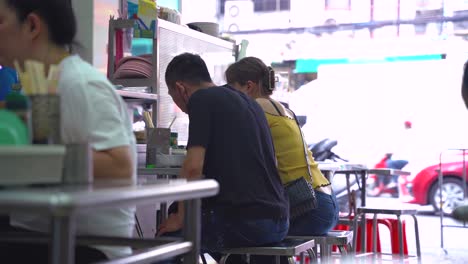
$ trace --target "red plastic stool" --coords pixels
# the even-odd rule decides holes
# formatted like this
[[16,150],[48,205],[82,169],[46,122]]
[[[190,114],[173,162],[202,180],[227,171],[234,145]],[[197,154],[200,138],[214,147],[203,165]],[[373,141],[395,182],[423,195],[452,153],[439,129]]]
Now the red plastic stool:
[[[390,231],[391,229],[391,242],[392,254],[399,254],[399,250],[398,231],[398,223],[397,219],[391,218],[387,218],[386,220],[390,222],[391,226]],[[406,224],[405,220],[402,220],[403,241],[403,249],[404,255],[408,255],[408,248],[406,234]]]
[[[372,237],[372,233],[370,232],[366,232],[366,252],[372,252],[372,244],[373,242]],[[383,218],[377,220],[377,224],[382,224],[389,228],[391,234],[392,232],[392,223],[388,221],[388,219]],[[335,226],[334,230],[350,230],[350,225],[342,224],[337,224],[339,225]],[[381,253],[381,247],[379,230],[377,228],[377,252]],[[371,231],[372,227],[372,218],[366,218],[366,229]],[[361,241],[361,236],[360,227],[358,227],[357,237],[357,241]],[[361,243],[356,244],[356,250],[361,253]],[[333,245],[333,251],[335,252],[337,251],[337,247]],[[398,239],[396,239],[396,245],[398,248]],[[351,215],[350,220],[352,220],[352,216]],[[396,235],[398,235],[398,233],[396,230]],[[392,241],[393,243],[393,238]],[[393,245],[392,248],[393,250]]]

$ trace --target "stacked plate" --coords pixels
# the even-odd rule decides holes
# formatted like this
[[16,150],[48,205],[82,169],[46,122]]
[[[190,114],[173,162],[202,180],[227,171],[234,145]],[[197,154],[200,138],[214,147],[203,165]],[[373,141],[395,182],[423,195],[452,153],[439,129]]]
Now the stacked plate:
[[144,78],[151,78],[152,74],[152,69],[151,54],[145,54],[147,55],[135,56],[130,56],[126,57],[119,61],[117,65],[115,75],[114,73],[114,78],[118,79],[122,79],[127,78],[125,79]]

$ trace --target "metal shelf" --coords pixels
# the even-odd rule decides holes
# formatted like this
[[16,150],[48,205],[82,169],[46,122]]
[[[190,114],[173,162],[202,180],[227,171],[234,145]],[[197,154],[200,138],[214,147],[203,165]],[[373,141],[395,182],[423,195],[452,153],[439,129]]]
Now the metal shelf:
[[112,83],[115,85],[121,85],[125,87],[153,87],[155,84],[154,80],[152,78],[148,78],[124,79],[114,79],[116,78],[112,79]]
[[156,101],[158,98],[157,94],[148,93],[135,91],[121,90],[116,90],[118,94],[125,98],[142,99]]

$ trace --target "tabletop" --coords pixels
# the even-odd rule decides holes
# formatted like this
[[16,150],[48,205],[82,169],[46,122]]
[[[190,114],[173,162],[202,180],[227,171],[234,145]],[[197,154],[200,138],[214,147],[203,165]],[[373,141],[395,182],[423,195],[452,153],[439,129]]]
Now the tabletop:
[[78,213],[98,208],[131,206],[139,204],[150,203],[157,201],[180,200],[185,200],[197,198],[202,198],[216,195],[220,189],[217,181],[208,179],[192,181],[178,179],[176,180],[156,180],[134,185],[123,184],[95,183],[91,185],[57,186],[26,187],[8,188],[0,189],[0,212],[6,213],[13,212],[28,212],[45,213],[54,215]]

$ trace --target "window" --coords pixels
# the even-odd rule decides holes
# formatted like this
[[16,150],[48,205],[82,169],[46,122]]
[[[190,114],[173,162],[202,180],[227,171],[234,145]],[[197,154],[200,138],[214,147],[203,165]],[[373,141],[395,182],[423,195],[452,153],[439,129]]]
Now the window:
[[[254,12],[268,12],[281,11],[285,11],[290,10],[291,2],[291,0],[253,0],[254,4]],[[220,0],[218,1],[219,5],[219,10],[220,14],[224,14],[225,10],[224,11],[225,2],[230,0]]]
[[257,12],[268,12],[279,11],[290,10],[290,0],[254,0],[254,11]]
[[[328,10],[351,10],[351,0],[325,0],[325,9]],[[357,0],[360,1],[364,1],[362,0]]]

